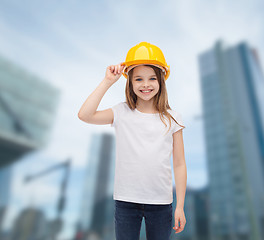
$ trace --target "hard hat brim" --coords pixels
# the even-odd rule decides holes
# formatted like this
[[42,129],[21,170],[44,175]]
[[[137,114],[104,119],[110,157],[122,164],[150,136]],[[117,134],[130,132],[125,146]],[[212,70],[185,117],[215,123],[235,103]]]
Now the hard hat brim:
[[144,61],[144,63],[142,63],[138,62],[133,64],[126,62],[121,63],[121,65],[123,65],[126,67],[123,70],[123,76],[127,78],[128,74],[129,71],[138,66],[145,65],[152,65],[157,67],[161,69],[165,76],[165,80],[167,80],[167,79],[170,74],[170,67],[165,66],[161,66],[160,64],[149,62]]

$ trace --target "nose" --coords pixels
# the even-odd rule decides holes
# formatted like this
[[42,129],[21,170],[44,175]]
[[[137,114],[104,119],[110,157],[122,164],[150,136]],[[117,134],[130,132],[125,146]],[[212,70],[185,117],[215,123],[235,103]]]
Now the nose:
[[151,85],[149,81],[147,80],[143,82],[143,87],[146,88],[147,88]]

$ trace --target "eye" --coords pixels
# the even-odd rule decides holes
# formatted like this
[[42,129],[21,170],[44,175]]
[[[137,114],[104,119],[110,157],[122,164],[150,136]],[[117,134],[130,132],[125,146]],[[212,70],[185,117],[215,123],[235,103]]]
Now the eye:
[[[136,81],[141,80],[141,78],[137,78]],[[150,78],[155,80],[157,79],[155,78]]]

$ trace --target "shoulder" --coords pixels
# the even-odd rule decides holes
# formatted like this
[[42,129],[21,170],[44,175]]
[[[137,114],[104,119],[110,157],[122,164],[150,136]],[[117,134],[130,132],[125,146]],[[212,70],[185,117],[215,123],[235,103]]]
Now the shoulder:
[[112,108],[124,107],[126,104],[126,102],[120,102],[112,106]]
[[[166,110],[172,115],[172,117],[175,119],[177,123],[175,123],[175,121],[172,121],[172,123],[175,129],[179,129],[177,128],[181,127],[185,128],[184,119],[183,121],[182,115],[181,113],[173,109],[170,110]],[[173,130],[176,131],[178,130]]]
[[128,106],[126,102],[124,101],[122,102],[120,102],[116,104],[111,107],[114,111],[123,111],[127,110]]
[[185,125],[181,115],[178,111],[172,110],[168,110],[168,112],[170,112],[172,116],[176,121],[177,122],[173,121],[172,122],[172,133],[174,137],[172,138],[174,139],[177,137],[174,135],[180,135],[178,134],[174,134],[174,133],[179,131],[180,130],[185,128]]
[[181,113],[173,109],[169,109],[167,110],[172,116],[173,117],[177,120],[178,119],[180,119],[181,121],[182,117]]
[[119,121],[119,119],[123,116],[127,114],[125,114],[127,111],[127,106],[126,102],[120,102],[116,104],[111,107],[112,110],[114,115],[114,119],[113,124],[110,125],[112,126],[116,126],[116,125]]

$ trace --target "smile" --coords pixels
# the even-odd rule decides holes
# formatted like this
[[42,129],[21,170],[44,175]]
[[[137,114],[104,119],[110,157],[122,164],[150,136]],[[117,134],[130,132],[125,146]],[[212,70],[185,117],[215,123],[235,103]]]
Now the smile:
[[144,94],[148,94],[152,92],[153,90],[144,91],[140,90],[140,92],[142,92]]

